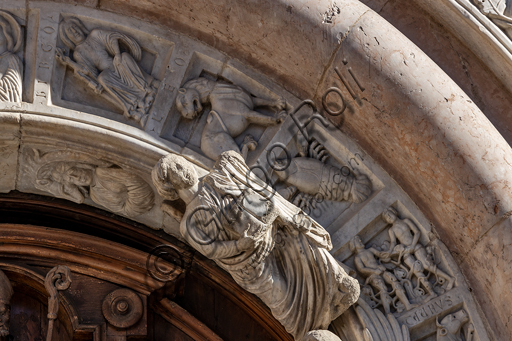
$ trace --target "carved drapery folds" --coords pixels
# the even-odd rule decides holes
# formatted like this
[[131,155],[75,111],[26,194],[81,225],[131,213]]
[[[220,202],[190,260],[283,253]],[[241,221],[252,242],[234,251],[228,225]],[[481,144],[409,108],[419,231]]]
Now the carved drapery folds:
[[28,151],[26,157],[27,164],[26,171],[34,177],[34,184],[37,189],[50,193],[57,197],[67,199],[81,204],[87,198],[113,212],[130,217],[134,217],[150,211],[154,204],[154,193],[150,186],[139,176],[116,166],[109,162],[95,158],[87,154],[62,150],[43,153],[35,149]]
[[118,104],[126,117],[134,120],[144,127],[148,117],[148,112],[154,101],[160,82],[140,68],[138,64],[142,57],[142,51],[140,46],[132,37],[118,32],[99,29],[88,30],[78,18],[68,17],[59,24],[59,37],[69,50],[74,51],[69,57],[64,49],[58,48],[55,56],[60,63],[73,69],[76,75],[99,95],[105,92]]
[[22,88],[23,64],[21,60],[15,53],[20,49],[22,42],[22,34],[20,26],[13,16],[6,12],[0,10],[0,102],[22,102]]
[[[172,154],[162,158],[152,171],[155,187],[166,185],[160,192],[171,190],[171,198],[177,193],[187,204],[187,209],[181,222],[180,231],[189,244],[227,271],[242,288],[258,296],[271,310],[273,314],[297,340],[302,340],[308,332],[319,329],[326,329],[332,321],[352,305],[359,297],[359,285],[352,277],[348,276],[340,265],[328,252],[332,247],[329,234],[318,224],[278,194],[268,189],[260,179],[252,175],[241,155],[233,150],[222,154],[209,174],[199,182],[194,166],[182,157]],[[315,335],[308,335],[308,341]]]

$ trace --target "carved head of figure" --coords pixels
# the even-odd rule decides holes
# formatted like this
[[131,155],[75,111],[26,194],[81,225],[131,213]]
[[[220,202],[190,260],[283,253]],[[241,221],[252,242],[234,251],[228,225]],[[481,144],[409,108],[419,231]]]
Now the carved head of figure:
[[4,337],[9,334],[10,320],[10,304],[11,298],[13,294],[13,290],[9,280],[5,274],[0,270],[0,337]]
[[86,38],[89,32],[78,18],[73,17],[69,17],[64,19],[61,23],[59,27],[59,36],[62,41],[69,49],[74,50],[76,46],[82,43]]
[[19,25],[16,21],[11,15],[4,11],[0,11],[0,55],[7,51],[11,52],[15,52],[19,49],[21,36],[21,29]]
[[388,207],[382,214],[382,219],[388,224],[392,224],[396,221],[398,217],[398,213],[396,209],[392,207]]
[[47,191],[57,196],[69,199],[79,203],[83,202],[89,191],[85,188],[94,184],[94,173],[95,167],[89,164],[74,162],[52,162],[45,165],[38,170],[36,180],[36,187],[41,190]]
[[182,88],[179,89],[177,98],[176,99],[176,107],[182,116],[188,119],[192,119],[198,116],[203,110],[202,103],[208,102],[208,98],[216,82],[207,79],[203,77],[199,77],[185,83]]
[[358,253],[360,250],[364,249],[364,245],[358,235],[356,235],[350,240],[349,245],[350,250],[354,253]]
[[200,112],[201,112],[203,108],[201,104],[199,91],[192,89],[180,88],[179,93],[176,99],[176,106],[178,110],[182,116],[188,119],[192,119],[198,116]]
[[169,154],[166,156],[162,157],[152,170],[152,176],[153,182],[159,194],[166,200],[175,200],[179,198],[177,190],[183,189],[187,189],[198,183],[198,176],[194,166],[184,158],[176,154]]
[[[462,309],[446,316],[439,322],[438,318],[436,318],[437,332],[438,337],[445,337],[442,339],[453,340],[463,340],[460,336],[462,326],[469,321],[469,317],[464,309]],[[447,334],[451,336],[451,338],[446,338]]]
[[393,282],[397,282],[398,281],[396,277],[390,272],[386,271],[385,270],[382,274],[383,277],[385,282],[391,285],[392,285]]

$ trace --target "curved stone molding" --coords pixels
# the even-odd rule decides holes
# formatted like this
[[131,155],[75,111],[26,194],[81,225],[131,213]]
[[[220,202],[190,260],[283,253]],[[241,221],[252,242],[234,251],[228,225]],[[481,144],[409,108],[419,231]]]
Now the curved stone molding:
[[[416,306],[413,297],[397,319],[409,328],[413,340],[435,331],[435,317],[450,310],[465,307],[475,328],[475,340],[487,340],[487,335],[476,305],[458,268],[445,246],[430,235],[435,232],[458,255],[464,269],[479,262],[468,252],[481,241],[487,244],[491,227],[503,228],[509,218],[503,214],[510,211],[509,166],[505,160],[512,160],[510,148],[476,106],[426,55],[380,17],[360,3],[347,0],[337,4],[343,15],[333,15],[327,28],[312,27],[311,31],[297,30],[297,35],[290,34],[291,43],[308,36],[315,44],[309,49],[298,43],[294,56],[288,56],[274,45],[273,56],[264,55],[268,50],[258,48],[258,42],[240,48],[239,54],[254,53],[251,58],[241,58],[247,64],[255,58],[268,77],[241,63],[238,59],[179,33],[138,20],[104,11],[101,6],[95,9],[56,3],[30,2],[27,25],[39,33],[27,46],[27,72],[25,88],[30,89],[29,100],[19,104],[0,103],[2,129],[9,138],[2,137],[2,154],[10,156],[8,161],[0,160],[9,172],[0,181],[1,189],[57,196],[120,213],[146,225],[180,237],[179,223],[159,209],[163,199],[148,200],[129,209],[118,209],[112,198],[97,196],[92,182],[65,187],[52,165],[39,164],[38,158],[60,151],[88,155],[71,161],[85,166],[90,179],[102,180],[112,173],[121,173],[108,184],[129,187],[135,183],[153,192],[149,172],[161,156],[170,153],[180,154],[194,164],[199,177],[208,174],[214,165],[212,153],[205,151],[202,137],[209,115],[203,115],[192,122],[181,116],[176,100],[181,88],[188,88],[192,79],[211,77],[212,82],[230,84],[230,88],[245,89],[252,102],[242,110],[257,106],[253,98],[273,100],[280,109],[287,103],[288,116],[278,125],[243,124],[240,133],[230,132],[228,141],[243,153],[245,136],[252,135],[258,146],[247,144],[245,163],[272,186],[278,187],[279,172],[271,161],[284,161],[288,152],[297,169],[302,168],[300,135],[309,138],[309,149],[316,140],[331,156],[327,162],[319,149],[308,150],[306,156],[316,172],[325,171],[332,175],[316,177],[330,190],[342,175],[346,175],[344,193],[324,195],[326,200],[316,200],[313,191],[286,177],[284,183],[312,196],[310,216],[331,234],[333,258],[351,265],[350,240],[358,234],[366,245],[373,239],[383,239],[387,227],[380,214],[392,204],[401,219],[409,218],[421,232],[420,245],[436,245],[441,251],[441,269],[455,279],[455,288],[448,288],[449,278],[432,289],[437,296]],[[141,45],[142,57],[138,67],[161,82],[143,128],[115,111],[117,107],[105,102],[56,59],[57,47],[65,46],[57,34],[62,19],[77,17],[88,30],[98,28],[132,37]],[[474,292],[488,316],[503,316],[504,310],[483,306],[489,297],[496,299],[505,290],[497,283],[483,288],[490,269],[478,267],[469,281]],[[258,108],[255,112],[278,122],[275,110]],[[425,310],[430,302],[443,305],[442,312]],[[210,98],[201,103],[211,112],[216,103]],[[327,1],[321,1],[310,10],[327,9]],[[284,7],[275,13],[280,19],[288,13]],[[139,179],[128,185],[122,182],[130,177]],[[490,318],[490,323],[501,324],[504,319]],[[271,153],[277,145],[284,146],[280,153]],[[393,176],[407,192],[401,189],[388,174]],[[503,270],[499,276],[503,281],[508,276]],[[219,105],[219,116],[227,109]],[[424,271],[425,276],[440,272]],[[296,19],[283,20],[297,24]],[[325,41],[316,41],[325,34]]]

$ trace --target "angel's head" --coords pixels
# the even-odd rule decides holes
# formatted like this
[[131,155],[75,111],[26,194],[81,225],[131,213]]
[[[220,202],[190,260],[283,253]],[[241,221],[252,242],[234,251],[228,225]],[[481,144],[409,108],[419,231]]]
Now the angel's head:
[[77,47],[76,46],[84,42],[89,32],[88,31],[83,24],[79,19],[73,17],[69,17],[62,21],[59,27],[59,35],[64,44],[70,49],[73,50]]
[[83,202],[85,194],[88,193],[87,187],[94,185],[94,171],[95,167],[93,165],[76,162],[68,162],[61,161],[57,162],[51,162],[45,165],[38,170],[36,180],[36,187],[43,190],[51,192],[57,196],[66,198],[71,196],[71,200],[78,202]]
[[192,188],[198,181],[198,175],[192,163],[191,163],[181,156],[174,154],[169,154],[166,156],[162,157],[153,169],[152,174],[153,182],[159,193],[164,199],[171,200],[175,200],[180,198],[176,190]]

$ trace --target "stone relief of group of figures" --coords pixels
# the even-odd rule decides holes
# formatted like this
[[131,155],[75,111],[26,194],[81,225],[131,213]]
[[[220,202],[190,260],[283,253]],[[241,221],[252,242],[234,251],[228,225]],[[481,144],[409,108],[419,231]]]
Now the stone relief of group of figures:
[[359,236],[355,236],[350,242],[351,251],[355,254],[354,262],[357,271],[365,280],[362,290],[363,296],[373,308],[380,306],[386,314],[395,313],[400,314],[428,301],[449,290],[454,286],[455,279],[437,266],[435,259],[435,253],[432,245],[423,246],[419,241],[421,232],[415,224],[409,219],[399,219],[397,210],[391,207],[382,212],[382,218],[389,226],[388,232],[390,240],[384,245],[365,248]]

